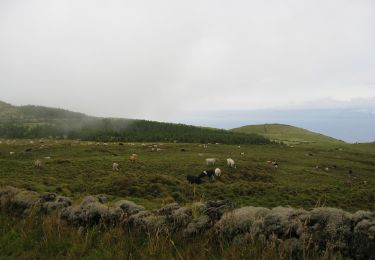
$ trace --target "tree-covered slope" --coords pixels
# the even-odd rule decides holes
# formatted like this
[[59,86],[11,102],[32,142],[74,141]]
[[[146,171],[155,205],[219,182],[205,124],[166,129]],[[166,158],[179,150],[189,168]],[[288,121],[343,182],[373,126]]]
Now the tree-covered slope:
[[273,140],[287,141],[294,142],[303,142],[326,143],[343,143],[343,141],[338,140],[334,138],[317,133],[301,128],[288,125],[280,124],[262,124],[260,125],[250,125],[232,129],[231,131],[238,133],[258,134]]
[[0,137],[5,138],[44,138],[48,137],[57,138],[70,138],[87,140],[108,141],[145,141],[154,142],[158,141],[169,142],[190,142],[240,144],[264,144],[270,141],[266,138],[256,134],[236,133],[230,131],[178,124],[166,123],[150,121],[129,119],[105,118],[94,117],[83,114],[61,109],[38,106],[13,106],[2,101],[0,104]]

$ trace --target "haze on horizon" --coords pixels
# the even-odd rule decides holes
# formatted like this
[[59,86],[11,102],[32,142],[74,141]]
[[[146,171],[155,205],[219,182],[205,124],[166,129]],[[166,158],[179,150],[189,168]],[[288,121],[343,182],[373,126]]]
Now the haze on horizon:
[[[215,116],[216,121],[208,120],[220,111],[241,114],[235,111],[285,111],[285,117],[294,118],[292,111],[339,109],[366,112],[369,120],[374,119],[375,107],[375,2],[371,0],[355,1],[343,0],[321,1],[177,1],[88,1],[26,0],[22,1],[2,0],[0,6],[0,100],[18,105],[32,104],[63,108],[99,116],[137,118],[190,123],[199,122],[196,115],[205,110],[207,122],[214,126],[226,127],[228,121]],[[375,140],[375,136],[368,133],[363,137],[355,136],[361,133],[350,132],[352,140]],[[237,122],[253,121],[244,114]],[[274,120],[271,116],[263,120]],[[316,122],[318,128],[322,122]],[[373,125],[366,124],[367,129]]]

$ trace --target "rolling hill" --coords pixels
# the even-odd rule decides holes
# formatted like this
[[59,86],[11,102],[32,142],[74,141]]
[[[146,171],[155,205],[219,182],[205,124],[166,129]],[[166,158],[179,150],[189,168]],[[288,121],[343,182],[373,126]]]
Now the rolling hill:
[[252,125],[244,126],[236,128],[230,130],[237,133],[258,134],[273,140],[296,143],[302,143],[306,142],[311,143],[344,143],[343,141],[327,136],[317,133],[301,128],[288,125],[280,124],[263,124],[259,125]]
[[0,138],[55,138],[60,139],[64,138],[75,139],[103,141],[162,142],[208,143],[245,144],[264,144],[269,143],[269,139],[256,134],[237,133],[225,130],[200,127],[187,125],[142,120],[115,118],[103,118],[90,116],[80,113],[68,111],[63,109],[29,105],[25,106],[14,106],[4,102],[0,102]]

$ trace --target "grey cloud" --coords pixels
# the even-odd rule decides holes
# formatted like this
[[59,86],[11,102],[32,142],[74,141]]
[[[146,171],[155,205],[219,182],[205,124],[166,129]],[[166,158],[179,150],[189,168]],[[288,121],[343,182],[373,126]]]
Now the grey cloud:
[[169,120],[183,115],[180,111],[191,110],[287,108],[297,104],[308,105],[322,99],[347,100],[358,98],[370,98],[375,96],[375,29],[375,4],[372,0],[356,1],[225,1],[80,1],[34,0],[22,1],[2,0],[0,4],[0,78],[1,100],[17,104],[29,103],[61,107],[101,116],[135,117],[159,120]]

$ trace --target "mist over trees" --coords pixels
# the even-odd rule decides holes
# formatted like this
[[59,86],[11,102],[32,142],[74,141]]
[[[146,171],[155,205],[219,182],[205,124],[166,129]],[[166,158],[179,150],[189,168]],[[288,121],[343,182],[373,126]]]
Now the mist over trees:
[[152,142],[175,142],[198,143],[212,143],[237,144],[265,144],[271,141],[259,135],[255,134],[234,133],[230,131],[179,124],[166,123],[142,120],[91,117],[83,114],[60,109],[37,106],[25,106],[17,107],[6,104],[0,107],[0,138],[40,138],[75,139],[99,141]]

